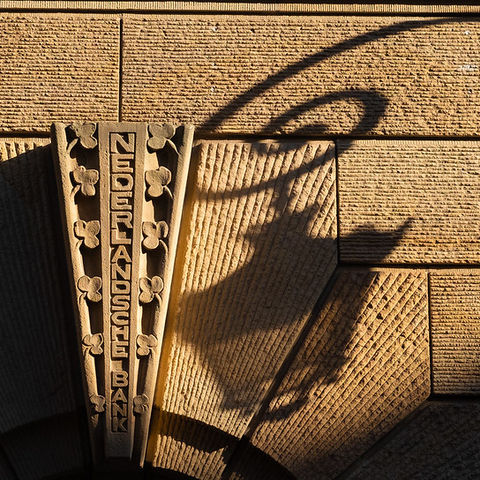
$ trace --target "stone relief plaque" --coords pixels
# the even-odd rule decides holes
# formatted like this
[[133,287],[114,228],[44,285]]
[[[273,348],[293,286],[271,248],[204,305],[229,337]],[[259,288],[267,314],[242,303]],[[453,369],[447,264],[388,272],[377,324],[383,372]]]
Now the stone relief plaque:
[[56,161],[67,248],[70,255],[70,275],[84,375],[84,384],[89,412],[91,439],[96,460],[119,458],[143,464],[160,354],[193,137],[193,127],[136,123],[100,123],[70,124],[55,123],[52,127],[52,139]]

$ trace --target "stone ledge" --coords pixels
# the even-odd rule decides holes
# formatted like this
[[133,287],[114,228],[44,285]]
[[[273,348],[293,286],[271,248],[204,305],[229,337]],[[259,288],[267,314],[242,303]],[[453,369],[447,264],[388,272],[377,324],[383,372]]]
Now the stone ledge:
[[327,2],[317,4],[305,2],[271,2],[199,1],[99,1],[28,1],[14,0],[12,1],[0,1],[0,9],[15,9],[30,10],[34,9],[77,10],[149,11],[156,12],[160,11],[199,12],[280,13],[311,13],[315,14],[320,13],[356,14],[360,13],[383,14],[405,14],[409,13],[420,14],[480,13],[480,6],[464,3],[459,5],[455,4],[434,5],[427,2],[417,5],[382,3],[350,3],[342,4]]

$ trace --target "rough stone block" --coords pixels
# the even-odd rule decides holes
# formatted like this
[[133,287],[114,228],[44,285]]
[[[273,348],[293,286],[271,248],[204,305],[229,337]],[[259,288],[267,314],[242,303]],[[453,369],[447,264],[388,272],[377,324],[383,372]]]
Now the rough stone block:
[[477,48],[480,30],[478,22],[464,18],[288,16],[231,16],[125,15],[122,102],[122,115],[125,120],[155,120],[194,124],[199,132],[273,133],[383,135],[478,135],[477,119],[480,113],[478,70],[480,54]]
[[480,359],[478,353],[480,349],[480,271],[450,270],[431,272],[431,313],[432,345],[433,379],[433,392],[437,394],[480,394]]
[[0,442],[16,474],[16,478],[24,480],[36,480],[49,476],[56,477],[71,471],[80,469],[90,462],[90,458],[84,458],[84,449],[82,445],[88,438],[82,438],[79,429],[79,420],[76,412],[65,415],[53,417],[26,425],[0,436]]
[[368,263],[478,263],[480,259],[480,239],[477,226],[480,221],[478,169],[480,157],[480,143],[472,141],[452,141],[377,140],[371,141],[339,141],[339,192],[340,256],[342,261]]
[[42,145],[48,144],[48,139],[5,139],[0,139],[0,223],[1,227],[0,244],[0,332],[2,340],[0,351],[0,405],[2,412],[0,419],[0,433],[40,419],[75,410],[77,406],[76,390],[80,389],[81,381],[75,374],[71,359],[74,332],[69,326],[73,320],[68,294],[64,249],[54,181],[54,174],[50,148]]
[[91,15],[27,13],[0,13],[0,69],[2,76],[0,87],[0,131],[48,131],[51,123],[55,120],[69,121],[93,118],[97,120],[115,120],[118,116],[119,18],[111,15]]
[[225,457],[237,442],[235,438],[220,430],[206,424],[181,415],[175,415],[164,412],[156,418],[157,424],[161,424],[161,434],[156,439],[153,472],[166,470],[182,473],[194,478],[205,480],[217,480],[221,477],[225,464]]
[[475,480],[480,477],[480,452],[478,445],[480,438],[480,424],[477,420],[480,414],[480,404],[476,402],[427,402],[426,406],[393,436],[385,441],[372,456],[360,464],[357,468],[344,478],[350,480],[382,480],[386,478],[393,480],[420,478],[424,480],[452,479]]
[[[186,220],[177,255],[176,278],[172,291],[175,316],[167,319],[165,355],[159,377],[156,405],[159,410],[203,422],[238,438],[242,435],[249,421],[305,322],[336,265],[336,202],[333,145],[327,142],[287,143],[265,142],[203,141],[196,149],[192,165],[197,165],[196,177],[188,189]],[[151,461],[164,468],[157,456],[164,425],[153,422],[149,448]]]
[[[371,271],[366,270],[342,270],[316,322],[277,391],[252,438],[252,444],[272,457],[291,472],[298,480],[333,479],[394,426],[427,398],[430,392],[430,377],[428,341],[427,280],[425,272],[409,270],[389,270]],[[249,462],[247,457],[238,461]]]
[[15,476],[15,473],[10,464],[10,462],[8,458],[1,447],[0,448],[0,477],[4,480],[17,480]]

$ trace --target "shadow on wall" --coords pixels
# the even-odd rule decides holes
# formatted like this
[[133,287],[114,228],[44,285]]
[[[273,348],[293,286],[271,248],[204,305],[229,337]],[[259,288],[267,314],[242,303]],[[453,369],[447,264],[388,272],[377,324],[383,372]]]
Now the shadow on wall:
[[[292,275],[292,256],[296,259],[298,265],[310,265],[311,260],[337,251],[337,239],[327,236],[312,237],[309,227],[320,209],[316,204],[302,210],[287,213],[289,187],[275,192],[275,199],[273,221],[260,225],[251,225],[245,234],[244,240],[253,253],[249,261],[226,278],[206,289],[185,294],[181,300],[195,332],[177,329],[176,334],[184,346],[190,344],[197,362],[209,372],[222,399],[221,408],[225,410],[241,410],[245,416],[254,414],[259,405],[252,404],[252,392],[262,391],[266,385],[276,381],[277,371],[262,370],[253,383],[248,370],[254,363],[267,364],[267,357],[286,354],[280,344],[276,351],[263,351],[261,341],[262,325],[267,325],[273,334],[297,319],[288,308],[289,301],[301,274],[301,269]],[[198,129],[203,132],[217,128],[251,101],[288,79],[337,54],[408,30],[457,21],[450,18],[424,21],[413,20],[403,22],[361,35],[311,55],[259,83],[216,112]],[[358,89],[332,93],[312,99],[274,117],[260,134],[267,134],[271,130],[280,131],[290,121],[310,109],[333,102],[351,101],[362,109],[362,116],[355,128],[345,135],[366,135],[377,126],[388,107],[388,100],[377,91]],[[160,433],[201,450],[212,451],[227,446],[234,449],[239,438],[225,438],[226,433],[212,432],[212,426],[169,412],[159,412]],[[361,301],[356,303],[357,310],[333,325],[328,338],[342,338],[337,351],[316,352],[312,355],[313,371],[309,378],[322,379],[325,384],[336,382],[340,370],[347,360],[343,353],[354,332],[355,323],[362,307]],[[379,264],[398,245],[413,219],[409,218],[401,226],[390,232],[377,231],[366,225],[348,237],[349,244],[367,242],[375,239],[375,244],[382,243],[384,247],[372,261]],[[300,176],[312,171],[319,166],[306,163],[285,175],[283,179],[277,177],[260,184],[224,192],[224,199],[240,198],[277,187],[282,179],[289,186]],[[270,418],[284,418],[303,406],[306,398],[294,393],[292,402],[285,410],[269,413]],[[306,134],[323,134],[327,129],[320,119],[316,125],[308,125],[295,131],[292,136]],[[211,340],[195,345],[196,332],[207,332]],[[199,201],[207,202],[216,193],[202,189],[198,196]],[[211,433],[190,435],[190,429],[180,428],[185,422],[196,426],[197,432],[204,430]],[[240,444],[245,448],[255,450],[245,437]],[[278,478],[289,478],[289,473],[284,471]],[[227,451],[224,456],[227,463],[231,452]],[[321,301],[321,286],[316,295]],[[263,409],[269,406],[264,397]],[[233,340],[236,348],[228,349]],[[210,439],[199,443],[198,438]],[[253,424],[246,431],[252,433]]]
[[[67,284],[63,243],[55,189],[49,149],[37,149],[14,159],[0,164],[0,320],[2,380],[0,403],[3,413],[0,432],[52,415],[76,409],[79,402],[75,389],[81,384],[71,360],[74,323]],[[253,386],[248,375],[240,376],[240,371],[244,369],[238,355],[256,359],[276,352],[263,352],[261,343],[256,343],[262,322],[272,331],[279,330],[294,319],[288,310],[272,315],[278,297],[287,307],[292,285],[298,282],[299,272],[292,276],[292,255],[300,266],[338,249],[334,237],[312,237],[309,230],[312,221],[319,213],[317,203],[286,216],[285,207],[289,203],[288,188],[275,192],[274,217],[271,222],[260,226],[252,225],[244,236],[253,253],[249,261],[227,278],[204,291],[192,293],[185,301],[199,306],[195,321],[199,328],[209,333],[213,341],[207,345],[192,345],[207,370],[211,372],[222,395],[223,409],[240,409],[247,413],[254,414],[247,391],[257,390],[274,379],[277,372],[264,372]],[[255,86],[215,113],[200,129],[206,131],[220,125],[255,98],[287,79],[341,52],[412,29],[455,21],[451,19],[436,19],[427,21],[406,21],[365,34],[320,51],[281,71]],[[376,126],[388,106],[385,98],[377,92],[363,89],[337,92],[310,100],[273,118],[265,130],[280,129],[291,119],[312,108],[336,101],[352,100],[363,109],[362,119],[349,135],[365,135]],[[161,432],[204,450],[207,445],[195,443],[199,437],[187,432],[211,429],[212,449],[235,444],[238,439],[201,422],[162,412],[160,420]],[[279,180],[288,186],[298,177],[311,171],[314,166],[305,164],[288,173],[288,178],[275,178],[255,187],[226,193],[226,198],[240,197],[274,187]],[[338,372],[345,361],[340,347],[332,359],[316,357],[316,375],[329,383],[336,381]],[[392,250],[397,245],[408,226],[407,222],[393,232],[379,232],[367,227],[352,234],[352,240],[378,237]],[[336,329],[353,331],[355,319],[354,314],[347,319],[348,325],[335,324],[330,335],[336,335]],[[241,340],[251,347],[236,352],[227,349],[232,339]],[[232,305],[229,300],[237,291],[240,283],[248,288],[239,297],[244,303]],[[180,422],[187,422],[191,429],[170,428],[175,418]],[[290,408],[299,408],[305,400],[297,397]],[[326,131],[320,120],[317,126],[317,135]],[[284,295],[269,297],[271,287]],[[200,307],[207,304],[214,306],[214,313]],[[278,416],[283,417],[290,412],[278,411]],[[232,327],[227,330],[223,329],[226,322]],[[384,256],[379,254],[377,262],[381,262]],[[199,192],[207,198],[210,192]],[[343,340],[345,344],[350,340],[347,335]],[[304,128],[294,134],[304,134]],[[274,279],[274,285],[265,281]]]
[[[26,478],[34,470],[38,479],[56,467],[60,471],[81,468],[91,463],[86,426],[84,418],[79,419],[79,412],[84,403],[68,275],[51,149],[47,146],[33,149],[10,160],[0,161],[0,408],[3,413],[0,420],[0,447],[16,472],[12,478]],[[40,435],[41,425],[54,424],[46,429],[53,435]],[[23,139],[9,145],[17,150],[23,150]]]

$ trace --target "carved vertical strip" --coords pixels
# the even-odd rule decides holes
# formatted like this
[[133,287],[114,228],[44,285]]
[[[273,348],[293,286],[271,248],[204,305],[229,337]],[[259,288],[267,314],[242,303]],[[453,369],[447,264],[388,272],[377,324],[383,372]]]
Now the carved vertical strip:
[[85,392],[92,406],[91,423],[97,459],[126,459],[142,465],[145,454],[171,283],[193,135],[193,127],[174,127],[170,125],[122,123],[56,125],[52,129],[57,151],[59,176],[64,207],[67,245],[70,252],[71,273],[85,377]]
[[168,233],[164,241],[163,282],[162,301],[158,306],[155,313],[152,328],[153,337],[149,338],[153,341],[149,347],[150,353],[146,358],[147,363],[145,377],[145,396],[149,399],[145,414],[139,418],[141,436],[138,440],[139,448],[139,461],[142,465],[146,454],[149,426],[155,393],[156,384],[167,313],[175,262],[175,254],[177,249],[179,233],[187,182],[194,132],[194,126],[186,125],[177,129],[180,138],[177,151],[174,156],[175,160],[170,167],[172,168],[171,197],[168,208],[159,212],[154,212],[162,218],[168,225]]
[[[98,380],[94,356],[86,344],[93,337],[90,312],[88,307],[89,283],[81,253],[81,241],[78,237],[75,227],[81,225],[79,209],[75,198],[77,194],[96,193],[93,178],[90,183],[86,181],[76,185],[75,172],[84,172],[89,173],[85,165],[81,165],[79,159],[71,154],[73,138],[69,140],[67,136],[67,125],[59,123],[52,126],[52,137],[53,151],[57,157],[56,165],[57,173],[62,188],[59,188],[60,204],[64,205],[62,219],[64,227],[66,247],[70,257],[68,264],[70,273],[72,296],[76,309],[77,331],[81,344],[82,361],[84,372],[83,380],[87,404],[87,409],[90,419],[90,433],[93,449],[94,459],[98,459],[101,450],[102,422],[100,418],[104,408],[104,398],[98,388]],[[100,345],[97,345],[97,353],[100,349]],[[90,298],[95,298],[90,291]],[[81,189],[85,184],[84,193]],[[83,286],[86,291],[82,291]]]

